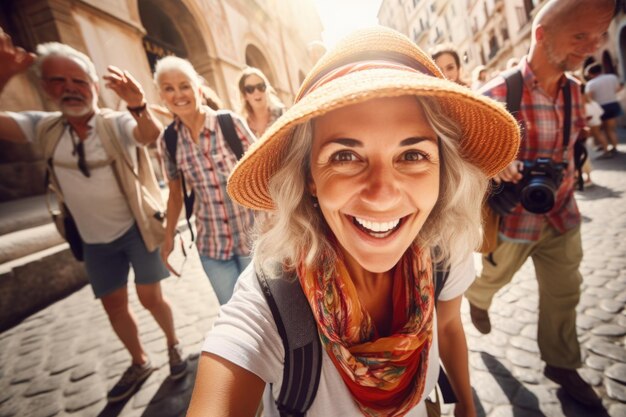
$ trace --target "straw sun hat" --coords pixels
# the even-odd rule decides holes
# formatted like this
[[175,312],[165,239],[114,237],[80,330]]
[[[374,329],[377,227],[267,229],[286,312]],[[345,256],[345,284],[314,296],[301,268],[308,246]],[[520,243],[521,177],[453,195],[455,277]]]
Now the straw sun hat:
[[319,60],[304,81],[293,106],[284,113],[246,153],[232,172],[228,182],[228,192],[232,199],[249,208],[271,210],[275,206],[268,192],[268,181],[282,165],[287,145],[297,125],[335,109],[375,98],[411,95],[436,98],[446,116],[455,121],[461,127],[460,149],[464,158],[478,167],[488,176],[492,177],[506,167],[516,156],[519,145],[519,129],[515,120],[502,105],[467,88],[446,80],[431,58],[405,36],[393,30],[381,26],[357,31],[345,38]]

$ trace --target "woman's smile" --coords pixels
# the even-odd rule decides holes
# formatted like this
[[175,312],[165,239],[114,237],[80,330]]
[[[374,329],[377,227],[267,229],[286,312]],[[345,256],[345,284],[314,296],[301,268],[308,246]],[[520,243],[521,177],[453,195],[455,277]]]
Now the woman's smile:
[[401,217],[395,220],[380,222],[382,221],[372,221],[352,216],[348,216],[359,230],[368,235],[377,239],[382,239],[388,237],[400,228],[402,221]]

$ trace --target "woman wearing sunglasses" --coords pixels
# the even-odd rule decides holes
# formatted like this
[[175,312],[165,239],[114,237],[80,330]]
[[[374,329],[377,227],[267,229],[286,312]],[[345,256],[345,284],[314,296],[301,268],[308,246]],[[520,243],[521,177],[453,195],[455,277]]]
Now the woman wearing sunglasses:
[[260,137],[271,124],[283,114],[284,110],[284,106],[275,93],[267,78],[262,71],[257,68],[252,67],[248,67],[243,70],[238,83],[240,92],[242,99],[242,108],[241,112],[245,117],[249,127],[256,136]]

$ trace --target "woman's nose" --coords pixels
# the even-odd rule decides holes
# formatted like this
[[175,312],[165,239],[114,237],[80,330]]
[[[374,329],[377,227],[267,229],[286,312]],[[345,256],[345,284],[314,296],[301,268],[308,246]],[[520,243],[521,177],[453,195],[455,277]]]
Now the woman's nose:
[[361,195],[363,200],[378,209],[383,209],[394,206],[399,200],[401,196],[400,190],[398,186],[396,175],[393,168],[390,164],[378,163],[373,163],[368,167],[368,171],[364,178],[364,182]]

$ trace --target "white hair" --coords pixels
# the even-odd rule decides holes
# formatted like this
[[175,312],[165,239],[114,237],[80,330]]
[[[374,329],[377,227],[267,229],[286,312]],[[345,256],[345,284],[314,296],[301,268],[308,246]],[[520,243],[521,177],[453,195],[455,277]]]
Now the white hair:
[[37,76],[40,78],[42,77],[42,72],[41,68],[43,63],[47,58],[55,56],[69,59],[81,65],[86,74],[90,77],[93,82],[98,82],[98,77],[95,66],[89,57],[85,54],[65,44],[57,42],[49,42],[47,43],[39,44],[36,49],[38,57],[33,68]]
[[162,74],[174,70],[180,71],[185,74],[194,85],[201,85],[201,78],[191,63],[191,62],[186,59],[174,56],[166,56],[156,61],[155,70],[153,76],[154,82],[159,86],[159,79]]

